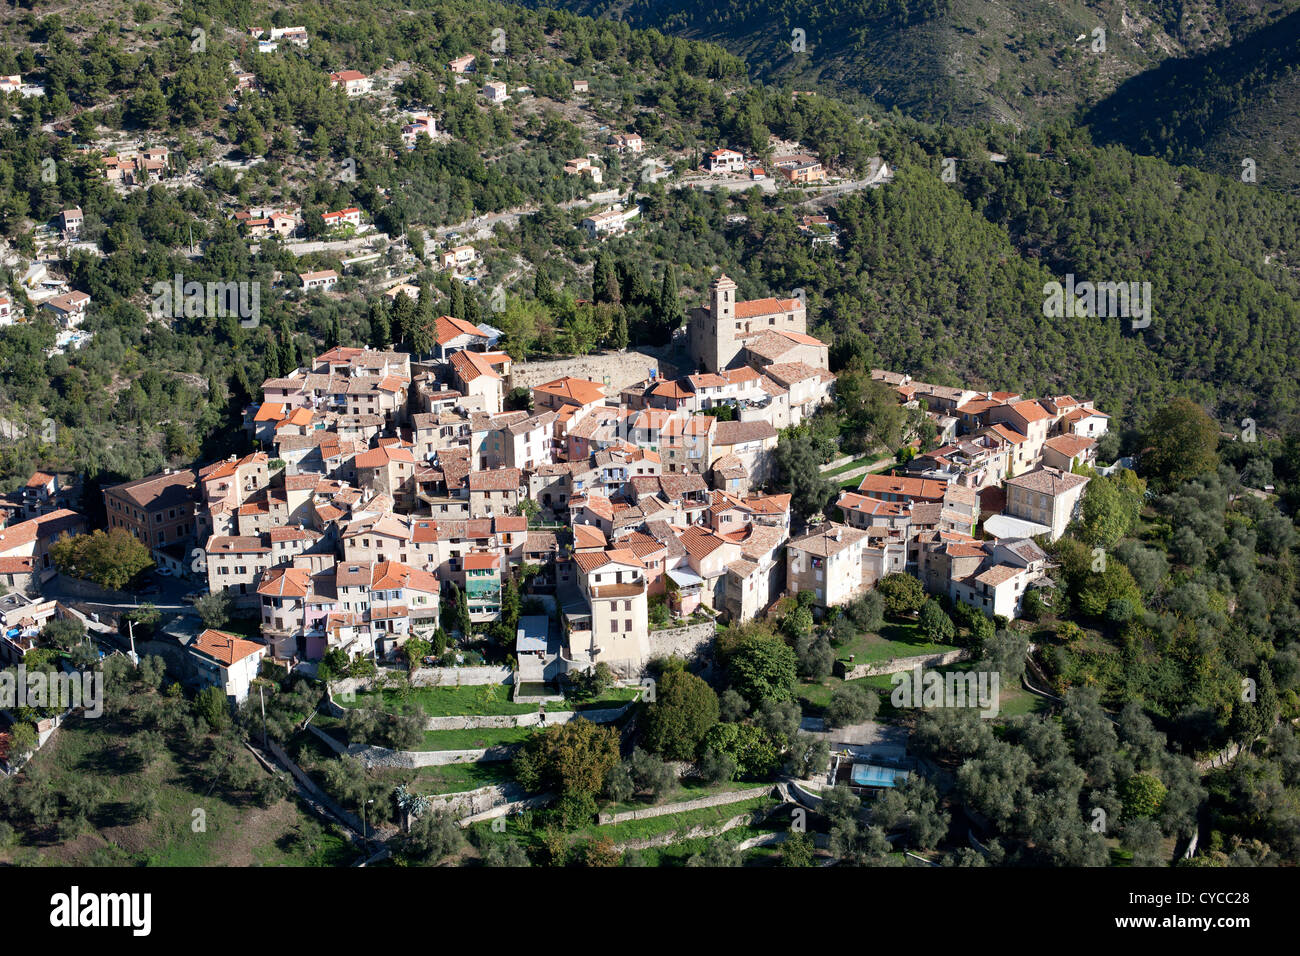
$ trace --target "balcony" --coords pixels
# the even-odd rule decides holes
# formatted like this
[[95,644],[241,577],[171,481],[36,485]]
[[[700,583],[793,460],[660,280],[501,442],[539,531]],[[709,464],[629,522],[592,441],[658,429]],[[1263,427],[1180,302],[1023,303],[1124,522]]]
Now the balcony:
[[599,599],[628,598],[638,596],[645,593],[646,585],[644,581],[632,583],[619,583],[604,585],[594,586],[590,588],[592,598]]

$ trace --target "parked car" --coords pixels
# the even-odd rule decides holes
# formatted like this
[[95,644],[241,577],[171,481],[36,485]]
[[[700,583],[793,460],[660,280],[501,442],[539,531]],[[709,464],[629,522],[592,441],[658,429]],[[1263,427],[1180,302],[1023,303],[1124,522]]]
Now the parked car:
[[158,584],[151,583],[145,585],[137,590],[137,595],[156,595],[160,593],[161,589]]
[[159,576],[164,577],[172,577],[175,573],[173,569],[169,567],[159,567],[155,569],[155,573]]
[[193,604],[206,593],[198,590],[194,591],[188,592],[182,596],[182,601],[185,603]]

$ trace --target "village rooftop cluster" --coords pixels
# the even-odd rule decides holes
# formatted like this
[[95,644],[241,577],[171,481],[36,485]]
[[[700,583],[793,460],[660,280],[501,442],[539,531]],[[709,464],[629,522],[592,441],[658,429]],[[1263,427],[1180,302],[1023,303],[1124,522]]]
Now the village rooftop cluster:
[[[1057,538],[1075,514],[1088,479],[1072,469],[1092,462],[1109,418],[1086,401],[934,386],[882,369],[872,374],[936,423],[940,444],[886,474],[870,473],[837,500],[838,518],[793,531],[789,494],[771,494],[779,434],[833,400],[836,378],[827,368],[827,345],[808,333],[806,307],[798,297],[736,301],[736,283],[721,274],[711,284],[707,303],[691,311],[686,339],[697,372],[678,378],[651,376],[624,387],[568,376],[528,386],[528,408],[506,410],[517,372],[492,327],[439,316],[434,355],[421,359],[399,351],[336,347],[288,374],[262,382],[262,398],[243,414],[252,453],[108,487],[103,493],[109,528],[123,529],[148,546],[162,573],[196,579],[204,590],[225,592],[240,611],[261,616],[258,641],[209,630],[190,643],[199,679],[222,686],[234,702],[243,699],[263,657],[291,666],[335,651],[391,661],[411,635],[426,636],[438,627],[443,603],[464,599],[473,626],[499,620],[504,582],[528,567],[528,592],[552,595],[561,620],[560,638],[515,648],[523,680],[551,681],[605,663],[619,677],[640,676],[651,656],[651,602],[663,602],[671,620],[748,620],[764,614],[783,595],[810,590],[821,608],[850,602],[890,572],[916,575],[928,590],[1006,618],[1017,617],[1027,589],[1051,586],[1051,564],[1034,537]],[[35,595],[54,572],[48,552],[56,539],[87,530],[55,476],[39,473],[10,501],[0,533],[0,584]],[[27,597],[6,612],[5,657],[19,662],[57,607]]]

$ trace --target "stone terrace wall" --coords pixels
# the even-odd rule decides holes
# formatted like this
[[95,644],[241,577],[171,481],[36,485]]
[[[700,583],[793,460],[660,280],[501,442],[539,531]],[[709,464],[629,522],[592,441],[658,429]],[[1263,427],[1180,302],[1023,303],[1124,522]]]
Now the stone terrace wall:
[[523,387],[529,388],[563,377],[572,377],[603,383],[608,376],[607,395],[615,398],[622,389],[645,380],[653,368],[657,374],[661,365],[657,358],[644,352],[626,351],[602,353],[563,359],[512,364],[508,382],[510,388]]
[[353,744],[346,749],[349,754],[360,758],[367,767],[418,768],[428,766],[442,766],[458,763],[472,763],[510,760],[519,745],[513,744],[495,746],[483,749],[431,751],[397,751],[369,745]]
[[462,715],[426,718],[426,730],[447,730],[544,726],[567,723],[579,717],[595,723],[607,723],[615,721],[625,713],[630,704],[620,708],[582,711],[578,712],[566,711],[509,715],[488,715],[484,716]]
[[[438,667],[417,669],[412,676],[412,685],[423,687],[454,686],[472,686],[510,683],[513,679],[512,670],[501,666],[474,666],[470,667]],[[373,690],[378,684],[378,678],[344,678],[330,683],[332,695],[337,696],[353,691]]]
[[716,624],[712,621],[675,628],[649,631],[648,640],[650,657],[678,656],[688,659],[709,648],[716,634]]
[[646,819],[739,802],[764,795],[772,790],[771,784],[740,790],[730,791],[703,798],[666,804],[612,814],[605,813],[599,814],[597,822],[601,825],[615,824],[631,820]]
[[843,679],[848,680],[871,676],[898,673],[912,670],[917,667],[926,668],[945,666],[965,659],[970,656],[970,650],[965,648],[947,652],[904,658],[898,658],[875,664],[864,664],[846,669],[841,662],[836,662],[836,672],[842,672]]

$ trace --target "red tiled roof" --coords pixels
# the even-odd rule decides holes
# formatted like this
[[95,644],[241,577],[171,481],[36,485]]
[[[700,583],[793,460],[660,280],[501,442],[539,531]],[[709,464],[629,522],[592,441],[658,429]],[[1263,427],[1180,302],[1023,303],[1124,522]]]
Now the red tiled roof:
[[198,635],[190,646],[194,650],[214,659],[227,668],[251,656],[265,651],[266,645],[252,642],[229,633],[208,628]]

